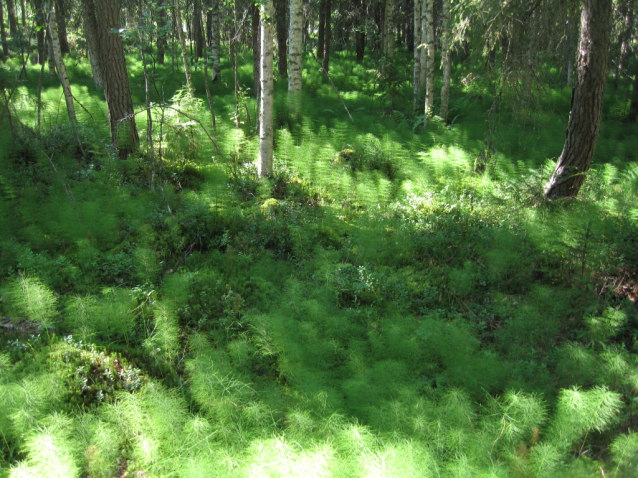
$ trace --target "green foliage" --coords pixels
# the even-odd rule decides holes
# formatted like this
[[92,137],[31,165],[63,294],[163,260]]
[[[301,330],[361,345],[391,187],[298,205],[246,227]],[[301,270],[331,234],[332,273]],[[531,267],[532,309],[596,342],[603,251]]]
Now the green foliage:
[[10,316],[14,317],[16,321],[25,319],[37,324],[39,328],[46,329],[53,327],[57,311],[56,307],[57,299],[53,292],[44,284],[39,279],[22,276],[9,283],[3,294],[6,298],[5,308]]

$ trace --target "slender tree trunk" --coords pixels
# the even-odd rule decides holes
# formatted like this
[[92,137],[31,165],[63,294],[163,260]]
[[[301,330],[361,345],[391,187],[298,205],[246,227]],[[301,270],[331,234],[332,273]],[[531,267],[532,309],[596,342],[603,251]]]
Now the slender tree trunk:
[[21,0],[21,18],[22,26],[25,27],[26,27],[26,22],[27,18],[26,11],[26,2],[25,0]]
[[633,22],[634,10],[634,0],[621,0],[618,4],[622,21],[622,28],[620,34],[620,49],[615,78],[616,83],[622,75],[627,63],[630,48],[629,47],[632,33],[634,32]]
[[425,0],[426,5],[425,12],[425,19],[426,26],[425,30],[426,44],[426,70],[425,89],[426,93],[425,98],[424,112],[427,118],[433,114],[434,102],[434,70],[435,52],[434,21],[433,8],[434,0]]
[[7,35],[4,18],[4,6],[2,0],[0,0],[0,33],[2,44],[2,60],[4,61],[10,56]]
[[383,53],[388,63],[392,63],[394,59],[395,40],[394,35],[394,16],[395,4],[394,0],[386,0],[385,3],[384,26],[383,31]]
[[327,0],[320,0],[319,13],[318,38],[317,49],[317,53],[316,55],[319,61],[323,61],[325,42],[325,35]]
[[108,110],[112,142],[117,148],[121,158],[125,158],[137,149],[139,141],[136,125],[126,64],[122,39],[118,32],[121,27],[119,17],[120,10],[118,0],[82,0],[88,17],[86,23],[95,25],[97,57],[99,61],[99,68],[104,84],[104,92]]
[[288,10],[288,0],[275,0],[274,4],[275,4],[276,31],[278,51],[277,60],[279,78],[287,78],[288,74],[287,67],[288,62],[287,57],[288,27],[289,27],[288,20],[289,15]]
[[421,22],[421,29],[420,27],[421,37],[419,42],[420,48],[419,47],[420,56],[420,73],[419,82],[420,92],[422,92],[426,86],[427,72],[427,62],[428,58],[427,51],[427,30],[428,28],[426,11],[428,0],[415,0],[420,2],[421,6],[420,10],[421,16],[420,20]]
[[212,63],[211,74],[211,81],[215,81],[219,78],[221,71],[221,37],[220,0],[212,0],[210,10],[210,20],[211,32],[210,43]]
[[167,43],[167,37],[169,32],[167,30],[168,22],[166,10],[168,7],[163,1],[157,8],[157,26],[158,28],[156,44],[157,46],[157,60],[159,64],[164,64],[165,60],[165,54]]
[[194,94],[194,88],[190,66],[190,62],[186,44],[186,40],[183,29],[183,25],[180,10],[176,0],[173,0],[173,4],[176,20],[176,24],[179,40],[187,88],[191,94]]
[[331,0],[326,0],[325,21],[324,43],[323,54],[323,69],[327,74],[329,71],[329,65],[331,49],[331,39],[332,35],[331,20],[332,7],[331,6]]
[[573,95],[572,104],[564,147],[553,174],[545,189],[545,196],[550,199],[556,199],[562,197],[574,197],[578,194],[586,173],[591,164],[599,134],[603,108],[603,96],[607,73],[607,64],[609,45],[611,6],[612,0],[583,0],[581,19],[579,51],[577,66],[577,80]]
[[260,80],[260,66],[261,56],[260,51],[261,47],[260,34],[260,18],[259,7],[255,5],[251,6],[252,20],[252,29],[253,63],[253,75],[254,81],[253,85],[254,95],[256,99],[260,98],[261,81]]
[[88,54],[91,66],[94,83],[98,88],[104,86],[104,76],[102,72],[102,67],[100,61],[100,54],[98,40],[98,34],[95,13],[89,10],[92,6],[92,2],[83,1],[84,16],[84,25]]
[[18,23],[15,8],[15,4],[14,0],[7,0],[7,12],[9,23],[9,29],[11,37],[15,38],[18,34]]
[[273,21],[275,12],[273,2],[273,0],[266,0],[260,5],[261,53],[260,71],[261,87],[259,121],[259,141],[258,174],[259,178],[267,176],[272,172],[273,160],[273,96],[274,92],[273,87]]
[[302,0],[290,0],[290,12],[289,35],[288,39],[289,45],[288,59],[289,63],[288,94],[289,107],[291,114],[297,117],[301,114],[302,107],[301,103],[302,77],[303,58],[302,54],[303,48],[303,28],[304,20]]
[[55,0],[55,18],[57,23],[60,48],[62,55],[68,54],[70,52],[70,48],[68,43],[67,32],[66,10],[65,7],[64,0]]
[[44,65],[47,57],[47,47],[45,39],[46,19],[47,15],[44,10],[45,10],[44,0],[34,0],[33,3],[35,14],[34,18],[36,29],[36,37],[38,57],[38,64]]
[[422,15],[421,11],[422,3],[420,0],[414,0],[413,11],[414,33],[414,38],[413,59],[414,63],[413,72],[413,111],[417,111],[422,88],[421,79],[421,73],[422,67],[421,63],[422,51],[421,43],[422,31]]
[[441,20],[442,24],[441,45],[441,60],[442,80],[441,95],[440,116],[446,123],[448,112],[449,103],[450,81],[451,68],[450,61],[450,9],[449,0],[442,0],[442,11]]
[[196,60],[203,57],[204,53],[204,39],[202,23],[202,5],[201,0],[193,0],[193,9],[191,26],[192,38],[194,42],[195,46],[195,58]]

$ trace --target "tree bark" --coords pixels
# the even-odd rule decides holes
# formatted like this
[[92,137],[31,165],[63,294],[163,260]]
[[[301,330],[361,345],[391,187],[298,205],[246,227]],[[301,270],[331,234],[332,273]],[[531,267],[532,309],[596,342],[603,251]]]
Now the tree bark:
[[251,8],[252,18],[252,35],[253,57],[253,89],[255,98],[259,99],[261,86],[260,75],[260,66],[261,56],[260,51],[261,47],[260,34],[260,18],[259,7],[253,4]]
[[323,50],[323,60],[322,67],[326,74],[329,70],[329,65],[331,49],[331,39],[332,35],[331,20],[332,7],[331,6],[331,0],[326,0],[325,15],[324,47]]
[[190,66],[190,61],[186,45],[186,40],[183,29],[183,25],[180,10],[176,0],[173,0],[173,6],[176,18],[176,25],[178,34],[182,57],[185,77],[187,88],[191,94],[194,94],[194,88]]
[[86,24],[91,24],[95,27],[96,41],[96,50],[100,73],[104,83],[104,91],[108,112],[112,142],[117,147],[120,158],[125,158],[137,149],[139,141],[134,114],[122,39],[118,32],[120,25],[119,17],[120,9],[118,0],[83,0],[87,17]]
[[158,28],[156,44],[157,46],[157,60],[159,64],[164,64],[165,60],[165,52],[167,44],[167,39],[168,33],[167,29],[168,25],[168,21],[166,12],[167,6],[163,1],[161,4],[157,6],[157,26]]
[[422,15],[421,11],[422,3],[420,0],[414,0],[413,11],[414,32],[413,63],[413,111],[417,111],[418,107],[418,103],[421,93],[421,71],[422,67],[421,63],[422,51],[421,43],[422,31]]
[[15,10],[15,0],[7,0],[7,12],[9,23],[9,29],[11,37],[15,38],[18,34],[18,23]]
[[47,22],[51,45],[53,61],[54,61],[58,76],[63,89],[68,115],[74,130],[77,123],[77,119],[74,104],[73,96],[70,83],[64,62],[63,62],[60,42],[57,27],[58,27],[57,18],[57,1],[56,3],[55,19],[54,17],[53,19],[54,13],[50,13],[47,17]]
[[433,113],[434,103],[434,61],[435,49],[433,4],[435,0],[424,0],[425,6],[425,30],[426,56],[425,71],[426,69],[425,88],[426,95],[425,96],[424,113],[426,117],[430,117]]
[[0,33],[2,44],[2,60],[5,61],[10,55],[4,19],[4,6],[2,1],[0,0]]
[[442,11],[441,20],[442,24],[441,43],[441,60],[442,80],[441,95],[440,116],[446,123],[448,112],[449,103],[450,81],[451,68],[450,61],[450,7],[449,0],[442,0]]
[[100,61],[100,56],[96,18],[94,11],[89,10],[94,7],[92,1],[83,0],[83,11],[85,35],[86,37],[88,54],[91,66],[94,83],[98,88],[104,86],[104,76],[102,72],[102,67]]
[[392,63],[394,59],[394,50],[395,46],[394,31],[394,14],[395,4],[394,0],[386,0],[385,3],[384,24],[383,33],[383,53],[388,63]]
[[288,74],[287,67],[288,60],[287,59],[288,26],[288,11],[287,0],[275,0],[276,36],[277,36],[278,56],[277,62],[278,68],[278,73],[281,78],[287,78]]
[[273,84],[273,24],[275,11],[274,9],[273,0],[266,0],[260,4],[261,55],[260,68],[261,87],[259,121],[259,138],[258,175],[261,179],[272,173],[273,159],[273,97],[274,93]]
[[202,5],[201,0],[194,0],[193,5],[193,9],[191,27],[192,39],[195,45],[195,59],[197,60],[203,57],[204,51],[204,39],[202,23]]
[[288,96],[290,113],[298,117],[301,113],[302,70],[303,64],[303,58],[302,54],[303,46],[303,28],[304,20],[302,0],[290,0],[290,16],[288,41],[289,45],[288,58],[289,63]]
[[316,55],[318,60],[322,61],[324,55],[325,37],[326,15],[326,8],[327,0],[320,0],[319,11],[318,39],[317,48],[317,53]]
[[210,42],[212,64],[211,73],[211,81],[215,81],[219,78],[221,71],[221,34],[220,27],[221,29],[220,12],[220,0],[212,0],[210,10],[210,25],[211,29]]
[[584,0],[581,15],[579,51],[577,65],[577,77],[564,147],[553,174],[545,189],[545,196],[550,199],[565,197],[575,197],[581,188],[585,175],[591,164],[599,134],[603,108],[603,96],[607,73],[607,65],[609,45],[611,8],[612,0]]
[[57,24],[59,42],[60,46],[60,50],[62,55],[67,54],[71,51],[68,42],[67,31],[66,12],[64,0],[55,0],[55,17]]

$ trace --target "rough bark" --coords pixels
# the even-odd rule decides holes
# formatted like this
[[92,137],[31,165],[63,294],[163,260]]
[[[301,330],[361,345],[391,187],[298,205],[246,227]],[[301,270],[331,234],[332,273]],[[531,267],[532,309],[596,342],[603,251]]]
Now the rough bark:
[[434,32],[434,13],[433,8],[434,0],[425,0],[425,29],[426,59],[425,97],[424,112],[427,118],[433,114],[434,100],[434,57],[435,53]]
[[278,52],[277,57],[278,73],[281,78],[287,78],[288,74],[287,67],[288,60],[287,60],[288,24],[288,9],[287,0],[275,0],[275,7],[276,31]]
[[288,41],[289,45],[288,58],[289,65],[288,90],[288,98],[290,113],[296,116],[300,115],[301,111],[302,71],[302,63],[303,58],[302,54],[303,46],[303,28],[304,20],[302,0],[290,0],[290,11],[289,34]]
[[447,121],[449,103],[450,81],[451,66],[450,62],[450,7],[449,0],[442,0],[441,23],[442,21],[441,44],[441,59],[442,81],[441,94],[440,117],[445,121]]
[[319,21],[318,30],[317,57],[319,61],[323,60],[324,53],[325,39],[326,13],[326,8],[327,0],[321,0],[319,7]]
[[85,23],[95,26],[96,42],[95,47],[99,69],[104,85],[104,91],[108,112],[112,142],[117,147],[120,157],[124,158],[137,149],[139,141],[134,114],[122,39],[118,32],[120,25],[118,0],[82,0],[85,10],[86,19]]
[[274,9],[273,0],[265,0],[260,6],[260,24],[261,54],[260,69],[261,87],[259,121],[259,136],[258,177],[266,177],[272,172],[273,154],[273,98],[274,94],[273,81],[273,24],[275,11]]
[[603,108],[603,96],[607,73],[611,9],[612,0],[584,0],[581,15],[579,50],[577,65],[577,77],[564,147],[553,174],[545,189],[545,196],[550,199],[565,197],[575,197],[578,193],[591,164],[599,134]]
[[179,40],[186,83],[187,88],[192,95],[194,92],[194,88],[190,66],[190,61],[186,46],[186,42],[180,10],[176,0],[173,0],[173,6],[176,18],[176,24]]
[[4,6],[2,1],[0,0],[0,35],[2,43],[2,61],[6,60],[10,56],[7,35],[4,19]]
[[55,17],[57,24],[59,42],[60,46],[60,50],[62,55],[67,54],[71,51],[68,43],[67,30],[66,9],[64,0],[55,0]]

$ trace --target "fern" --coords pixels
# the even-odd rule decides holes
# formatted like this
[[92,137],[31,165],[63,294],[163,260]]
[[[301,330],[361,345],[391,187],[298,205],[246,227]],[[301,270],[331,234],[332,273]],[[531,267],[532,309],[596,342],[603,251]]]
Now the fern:
[[57,299],[53,292],[44,284],[39,279],[22,276],[10,283],[7,293],[9,314],[13,315],[17,318],[25,318],[45,329],[52,327],[54,323],[54,319],[57,313],[56,305]]

